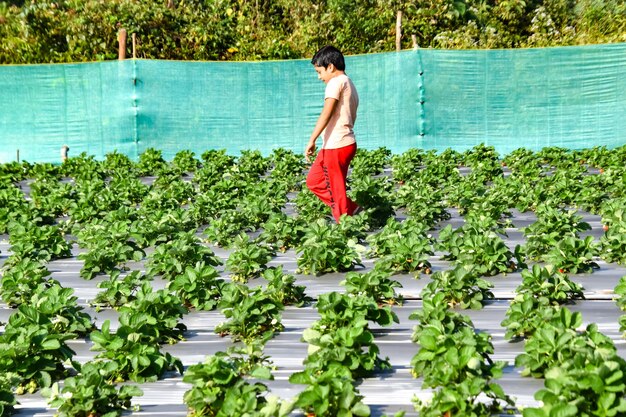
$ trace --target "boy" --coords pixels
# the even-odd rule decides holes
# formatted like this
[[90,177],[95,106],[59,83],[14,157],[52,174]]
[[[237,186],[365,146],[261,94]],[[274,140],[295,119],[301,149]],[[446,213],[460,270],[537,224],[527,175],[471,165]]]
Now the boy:
[[324,105],[305,150],[306,161],[310,162],[310,157],[315,151],[317,138],[323,133],[323,144],[310,170],[306,180],[307,187],[327,205],[331,208],[333,216],[338,224],[342,215],[352,215],[361,210],[359,206],[346,196],[346,179],[349,165],[355,154],[357,148],[353,128],[359,101],[355,86],[345,73],[345,64],[343,55],[338,49],[332,46],[325,46],[316,52],[311,62],[314,66],[319,78],[326,84]]

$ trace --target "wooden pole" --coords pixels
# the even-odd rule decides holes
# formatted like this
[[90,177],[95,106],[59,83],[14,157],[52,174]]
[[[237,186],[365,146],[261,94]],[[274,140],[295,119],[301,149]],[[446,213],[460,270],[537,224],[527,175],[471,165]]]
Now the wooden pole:
[[419,49],[419,46],[417,42],[417,36],[414,34],[411,35],[411,36],[413,47],[414,51],[415,50]]
[[133,59],[136,59],[136,34],[134,33],[133,32],[131,36],[132,38],[132,55]]
[[17,162],[19,163],[20,161],[20,152],[18,148],[16,151]]
[[126,47],[127,33],[126,29],[122,28],[120,30],[118,34],[118,46],[119,50],[118,59],[123,61],[126,57]]
[[401,49],[402,26],[402,11],[399,10],[397,13],[396,28],[396,51],[400,51]]

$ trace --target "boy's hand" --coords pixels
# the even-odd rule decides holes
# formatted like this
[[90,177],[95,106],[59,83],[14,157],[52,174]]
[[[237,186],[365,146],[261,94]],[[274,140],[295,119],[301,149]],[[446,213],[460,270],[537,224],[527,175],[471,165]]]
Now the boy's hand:
[[315,142],[309,142],[309,143],[305,149],[305,153],[304,151],[306,161],[309,163],[311,162],[310,159],[310,155],[311,157],[314,153],[316,149],[316,145]]

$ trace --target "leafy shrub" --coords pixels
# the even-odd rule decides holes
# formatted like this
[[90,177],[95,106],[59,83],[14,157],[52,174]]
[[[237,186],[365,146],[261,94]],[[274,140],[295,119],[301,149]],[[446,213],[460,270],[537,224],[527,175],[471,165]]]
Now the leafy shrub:
[[300,244],[305,234],[305,223],[298,217],[292,217],[282,213],[275,213],[270,216],[266,222],[262,224],[262,231],[257,239],[271,245],[277,250],[283,252]]

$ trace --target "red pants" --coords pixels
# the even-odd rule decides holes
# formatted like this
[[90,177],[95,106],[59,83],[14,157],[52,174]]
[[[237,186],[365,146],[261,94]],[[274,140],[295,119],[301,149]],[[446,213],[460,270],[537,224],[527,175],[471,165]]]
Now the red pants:
[[321,149],[311,167],[306,180],[307,187],[324,203],[331,208],[333,216],[338,224],[341,215],[345,214],[352,215],[358,205],[346,196],[346,180],[349,165],[355,154],[357,148],[356,143],[341,148],[333,149]]

